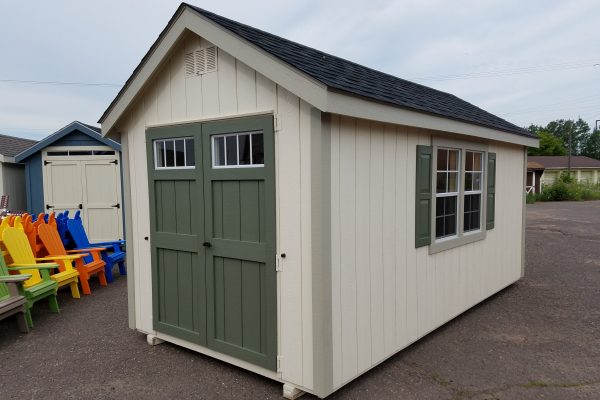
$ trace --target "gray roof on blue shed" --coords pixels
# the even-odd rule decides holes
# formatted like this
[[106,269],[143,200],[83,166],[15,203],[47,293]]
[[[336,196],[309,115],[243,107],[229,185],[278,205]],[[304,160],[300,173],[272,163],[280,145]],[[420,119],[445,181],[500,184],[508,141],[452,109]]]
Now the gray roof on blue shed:
[[15,161],[20,162],[48,147],[65,137],[75,132],[79,132],[117,151],[121,151],[121,146],[118,142],[102,136],[100,128],[85,124],[78,121],[74,121],[58,131],[52,134],[28,149],[16,155]]

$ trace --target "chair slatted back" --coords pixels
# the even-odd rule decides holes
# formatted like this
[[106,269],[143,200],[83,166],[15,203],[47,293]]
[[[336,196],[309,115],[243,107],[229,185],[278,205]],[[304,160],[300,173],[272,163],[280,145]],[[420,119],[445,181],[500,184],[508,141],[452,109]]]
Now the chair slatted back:
[[[13,227],[8,227],[3,231],[2,238],[4,243],[14,263],[19,264],[36,264],[35,256],[34,256],[28,240],[24,232],[23,231]],[[38,269],[29,269],[18,271],[23,274],[31,274],[31,278],[24,282],[24,287],[30,287],[42,281],[40,273]]]

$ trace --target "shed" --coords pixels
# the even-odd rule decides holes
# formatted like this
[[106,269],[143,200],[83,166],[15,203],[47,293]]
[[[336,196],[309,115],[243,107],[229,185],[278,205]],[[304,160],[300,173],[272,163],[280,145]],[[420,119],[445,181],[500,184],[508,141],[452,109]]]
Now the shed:
[[550,185],[557,181],[562,173],[567,173],[570,166],[570,172],[577,182],[582,183],[595,185],[600,183],[600,161],[586,156],[571,156],[569,161],[569,156],[529,156],[527,161],[537,163],[543,167],[540,180],[540,189],[547,185]]
[[25,164],[27,210],[34,214],[53,211],[57,213],[68,210],[72,215],[80,209],[83,222],[91,241],[101,242],[123,238],[122,189],[120,143],[102,136],[99,128],[74,121],[16,156],[16,161]]
[[531,133],[452,95],[385,74],[302,45],[183,3],[100,119],[103,135],[120,135],[123,151],[126,203],[127,207],[129,327],[146,334],[150,344],[168,341],[283,382],[285,397],[293,397],[304,391],[323,398],[484,299],[519,280],[523,273],[524,201],[526,147],[539,143]]
[[26,205],[25,184],[25,168],[15,160],[15,156],[19,153],[36,144],[38,141],[6,135],[0,135],[0,195],[9,195],[9,203],[8,205],[10,210],[19,211],[25,210]]

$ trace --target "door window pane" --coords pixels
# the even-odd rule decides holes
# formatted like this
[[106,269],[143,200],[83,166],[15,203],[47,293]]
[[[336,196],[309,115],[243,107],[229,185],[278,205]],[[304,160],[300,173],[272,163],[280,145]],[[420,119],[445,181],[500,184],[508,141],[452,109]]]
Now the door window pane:
[[238,165],[237,151],[237,137],[234,135],[225,137],[226,159],[226,165]]
[[175,165],[174,148],[174,141],[172,140],[169,140],[165,141],[165,167],[174,167]]
[[195,154],[194,143],[194,139],[190,138],[186,138],[188,139],[185,139],[185,149],[186,153],[185,156],[186,162],[186,166],[195,166]]
[[175,166],[180,167],[185,166],[185,141],[183,140],[176,140],[174,141],[175,145]]
[[164,141],[155,141],[155,164],[157,168],[161,168],[165,166],[164,147]]
[[225,158],[225,137],[215,137],[213,141],[214,145],[214,156],[213,154],[214,159],[213,161],[214,165],[218,166],[222,166],[226,165]]
[[239,157],[239,165],[247,165],[251,164],[250,153],[251,155],[250,146],[250,135],[238,135]]
[[252,163],[256,165],[260,165],[264,164],[264,154],[263,133],[257,133],[252,135]]

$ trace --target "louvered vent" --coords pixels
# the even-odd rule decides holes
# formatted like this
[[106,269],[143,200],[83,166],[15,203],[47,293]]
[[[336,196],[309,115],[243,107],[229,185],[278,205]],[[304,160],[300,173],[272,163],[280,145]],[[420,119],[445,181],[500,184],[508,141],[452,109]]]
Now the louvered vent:
[[196,51],[185,54],[184,62],[185,66],[185,76],[188,77],[198,76],[207,73],[217,71],[217,50],[215,46],[211,46],[211,47],[200,49]]

